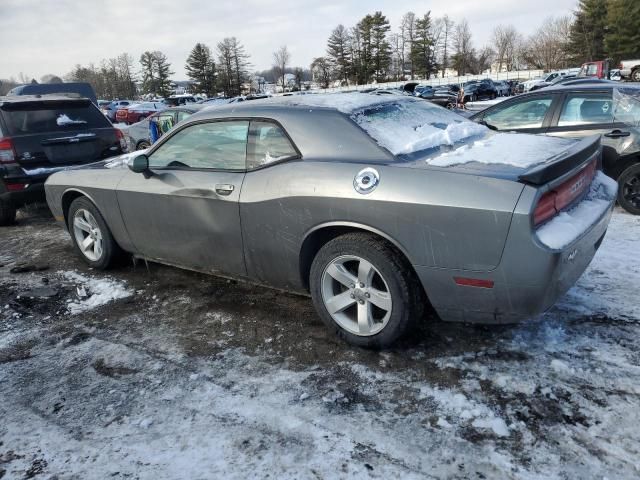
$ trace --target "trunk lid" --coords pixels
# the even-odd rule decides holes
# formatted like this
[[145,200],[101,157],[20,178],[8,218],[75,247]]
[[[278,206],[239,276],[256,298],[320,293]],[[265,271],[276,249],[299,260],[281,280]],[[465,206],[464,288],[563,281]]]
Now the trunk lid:
[[72,165],[92,162],[123,153],[118,134],[101,112],[88,100],[44,100],[21,103],[8,103],[2,106],[2,116],[14,148],[17,162],[24,170]]

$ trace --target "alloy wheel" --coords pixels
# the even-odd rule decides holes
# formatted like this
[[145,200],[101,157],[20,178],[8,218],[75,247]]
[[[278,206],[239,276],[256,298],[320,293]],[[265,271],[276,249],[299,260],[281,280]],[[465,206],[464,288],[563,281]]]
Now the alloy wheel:
[[624,199],[636,208],[640,208],[640,173],[629,177],[622,186],[622,195]]
[[327,311],[338,325],[350,333],[360,336],[371,336],[380,332],[388,324],[392,310],[392,300],[390,290],[386,281],[377,268],[365,259],[354,255],[344,255],[336,258],[327,265],[322,275],[321,284],[322,300]]
[[77,244],[82,253],[91,261],[97,261],[102,257],[103,251],[103,236],[100,228],[94,216],[87,209],[79,209],[74,213],[73,224],[74,236]]

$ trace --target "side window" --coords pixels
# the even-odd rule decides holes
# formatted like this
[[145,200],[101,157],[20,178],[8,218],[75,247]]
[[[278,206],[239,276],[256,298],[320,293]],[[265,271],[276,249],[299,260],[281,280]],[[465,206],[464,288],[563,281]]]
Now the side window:
[[552,103],[552,96],[540,96],[506,106],[499,107],[495,110],[485,115],[482,119],[501,130],[517,129],[536,128],[541,128],[545,117]]
[[149,156],[149,163],[151,168],[177,167],[235,170],[244,170],[249,121],[222,121],[196,124],[181,130],[171,137]]
[[190,112],[182,111],[178,111],[177,114],[177,122],[180,122],[185,119],[192,115]]
[[253,169],[274,162],[297,156],[297,152],[284,132],[277,124],[264,121],[252,121],[249,137],[249,143],[247,153],[247,169]]
[[160,135],[167,133],[170,129],[174,126],[175,122],[174,114],[171,112],[167,112],[169,113],[159,115],[154,117],[154,121],[157,125]]
[[558,122],[558,127],[569,126],[608,123],[613,123],[613,104],[611,95],[603,94],[594,95],[574,94],[569,94],[566,99]]

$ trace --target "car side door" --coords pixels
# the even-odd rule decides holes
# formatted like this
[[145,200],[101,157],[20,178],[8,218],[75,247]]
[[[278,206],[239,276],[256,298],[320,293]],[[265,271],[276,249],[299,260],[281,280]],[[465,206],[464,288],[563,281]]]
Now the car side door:
[[206,120],[185,125],[168,135],[148,153],[149,169],[146,175],[128,172],[117,187],[117,196],[122,217],[132,242],[138,253],[148,258],[197,270],[244,276],[246,272],[244,260],[239,208],[239,197],[246,170],[246,151],[249,120]]
[[631,134],[628,124],[614,122],[614,106],[611,89],[601,91],[585,91],[569,92],[563,95],[560,108],[555,112],[547,134],[555,136],[570,138],[580,138],[596,134],[601,134],[603,149],[603,164],[606,171],[611,171],[618,157],[618,153],[624,151],[624,146]]
[[500,131],[513,131],[525,133],[545,133],[551,122],[552,116],[557,100],[557,95],[550,93],[544,94],[526,95],[502,102],[474,118],[475,121],[484,122]]

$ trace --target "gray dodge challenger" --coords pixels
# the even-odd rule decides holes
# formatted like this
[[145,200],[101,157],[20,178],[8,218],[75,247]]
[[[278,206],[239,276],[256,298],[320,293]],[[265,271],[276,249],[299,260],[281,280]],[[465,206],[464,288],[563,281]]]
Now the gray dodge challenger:
[[387,347],[420,318],[427,304],[445,321],[511,323],[537,315],[547,309],[576,282],[590,262],[605,235],[617,192],[616,183],[601,173],[601,146],[597,135],[579,141],[522,134],[498,133],[425,101],[405,96],[352,93],[283,97],[202,110],[179,124],[149,150],[53,174],[45,185],[48,204],[56,219],[65,224],[80,256],[92,267],[106,269],[123,251],[153,261],[209,273],[242,279],[284,290],[310,294],[321,319],[341,337],[357,346]]

